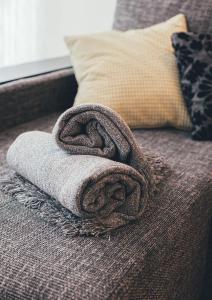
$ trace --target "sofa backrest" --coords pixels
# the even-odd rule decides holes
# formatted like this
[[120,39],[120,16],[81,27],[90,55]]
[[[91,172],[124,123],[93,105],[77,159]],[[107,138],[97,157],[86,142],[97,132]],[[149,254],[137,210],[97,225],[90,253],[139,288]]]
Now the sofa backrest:
[[189,30],[195,32],[203,32],[212,33],[212,0],[117,0],[117,6],[115,16],[114,25],[114,29],[120,30],[124,30],[147,27],[157,23],[162,22],[170,18],[179,13],[184,13],[187,17]]

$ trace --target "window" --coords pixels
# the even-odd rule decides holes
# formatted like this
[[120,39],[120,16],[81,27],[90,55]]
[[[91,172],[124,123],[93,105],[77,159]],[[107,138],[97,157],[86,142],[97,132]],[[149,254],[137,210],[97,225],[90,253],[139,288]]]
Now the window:
[[108,30],[112,27],[115,5],[116,0],[0,0],[0,67],[15,65],[23,63],[44,60],[55,57],[60,57],[68,54],[67,50],[63,40],[63,36],[67,35],[101,31]]

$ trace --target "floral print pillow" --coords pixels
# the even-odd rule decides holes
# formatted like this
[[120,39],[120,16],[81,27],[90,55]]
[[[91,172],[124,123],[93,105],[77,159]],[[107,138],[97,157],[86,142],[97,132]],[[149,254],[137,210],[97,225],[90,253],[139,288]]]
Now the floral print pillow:
[[179,70],[183,95],[189,112],[193,126],[192,133],[192,138],[199,140],[212,140],[212,35],[206,34],[198,34],[181,32],[179,33],[175,33],[172,37],[172,43],[175,50],[175,53]]

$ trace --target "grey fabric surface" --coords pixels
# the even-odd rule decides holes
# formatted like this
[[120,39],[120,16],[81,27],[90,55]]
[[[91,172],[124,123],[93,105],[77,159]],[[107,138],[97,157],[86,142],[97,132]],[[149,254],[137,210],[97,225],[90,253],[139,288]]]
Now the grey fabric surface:
[[[204,281],[204,283],[200,300],[211,300],[212,298],[212,230],[210,230],[210,234],[209,238],[207,254],[206,268],[203,283]],[[212,222],[211,224],[211,229],[212,227]]]
[[[160,155],[164,155],[175,172],[168,180],[162,194],[157,196],[143,215],[142,222],[120,229],[119,233],[110,239],[78,238],[67,239],[54,227],[47,224],[32,211],[28,210],[11,198],[1,194],[0,199],[0,299],[4,300],[19,299],[37,299],[41,300],[72,299],[110,299],[175,300],[195,300],[199,298],[205,273],[205,261],[208,243],[209,223],[211,216],[211,196],[212,192],[211,157],[212,146],[210,142],[193,142],[187,133],[171,130],[136,130],[135,134],[137,141],[147,148],[153,149]],[[7,172],[7,166],[5,162],[5,153],[11,143],[18,134],[30,130],[51,130],[57,116],[51,116],[26,124],[0,134],[0,166],[1,174]]]
[[168,171],[168,167],[162,159],[149,152],[144,150],[136,141],[130,129],[120,115],[108,107],[98,104],[86,104],[70,108],[61,115],[57,121],[53,129],[53,135],[59,147],[65,150],[71,154],[80,154],[93,155],[103,157],[129,165],[139,172],[144,178],[147,183],[148,192],[151,198],[159,188],[161,182],[162,183],[167,175]]
[[[31,131],[23,134],[18,137],[9,148],[7,155],[7,161],[9,166],[19,174],[31,182],[43,191],[57,200],[75,215],[84,218],[88,218],[95,221],[93,226],[97,228],[101,226],[105,229],[112,230],[124,225],[132,221],[140,218],[147,203],[148,197],[148,188],[144,174],[139,173],[131,167],[105,158],[89,155],[71,155],[59,148],[55,142],[51,134],[39,131]],[[20,193],[21,189],[16,191]]]
[[208,33],[212,33],[212,23],[211,19],[212,11],[212,0],[201,0],[203,1],[195,0],[118,0],[116,9],[114,25],[114,29],[123,30],[138,28],[144,28],[164,21],[178,14],[179,13],[183,13],[187,18],[190,31],[195,32]]
[[2,130],[34,119],[43,116],[48,113],[66,109],[73,104],[75,95],[77,90],[77,83],[72,69],[65,69],[28,78],[25,78],[2,84],[0,84],[0,130]]

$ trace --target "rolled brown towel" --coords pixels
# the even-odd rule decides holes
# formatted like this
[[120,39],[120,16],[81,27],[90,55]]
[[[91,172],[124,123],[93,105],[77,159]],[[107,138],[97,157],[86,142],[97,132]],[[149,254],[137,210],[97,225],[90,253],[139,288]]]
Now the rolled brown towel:
[[127,164],[137,170],[140,174],[144,175],[148,183],[148,190],[150,195],[153,195],[168,172],[168,168],[162,159],[144,150],[138,144],[131,130],[122,118],[115,112],[109,108],[102,105],[91,104],[87,104],[70,108],[61,115],[57,121],[53,129],[53,135],[59,147],[67,151],[71,154],[89,155],[93,155],[106,158]]

